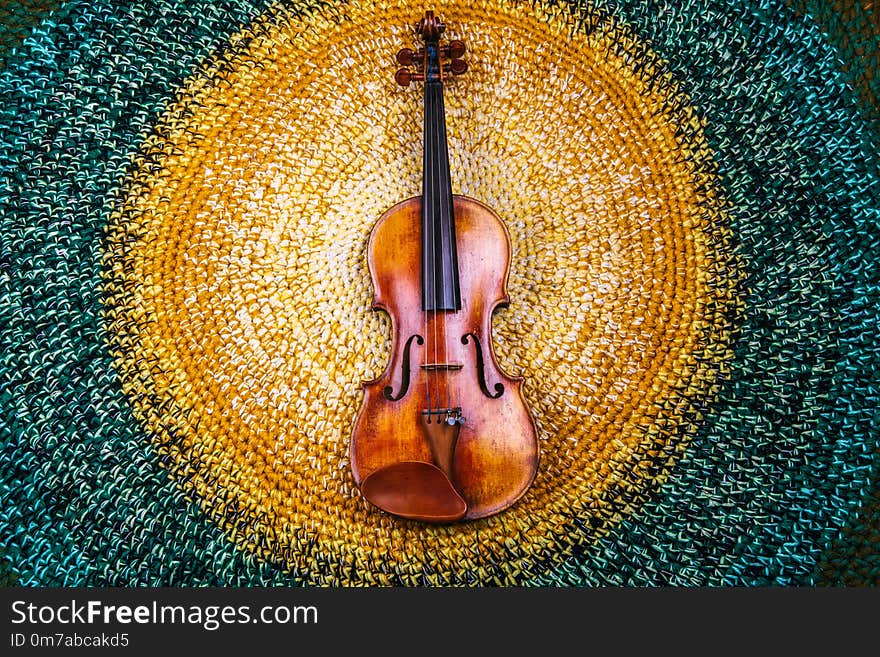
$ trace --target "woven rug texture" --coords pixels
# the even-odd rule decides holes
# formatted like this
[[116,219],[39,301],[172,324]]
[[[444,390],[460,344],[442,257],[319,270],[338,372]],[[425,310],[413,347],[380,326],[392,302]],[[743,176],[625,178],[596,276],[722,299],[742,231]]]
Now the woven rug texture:
[[535,482],[521,500],[502,513],[472,522],[431,526],[383,514],[363,500],[350,474],[349,440],[366,381],[382,373],[391,347],[391,321],[373,308],[366,247],[370,229],[387,207],[421,193],[422,91],[394,84],[395,52],[418,44],[412,27],[423,9],[389,1],[64,1],[5,2],[0,11],[0,582],[10,586],[872,586],[880,582],[880,8],[868,0],[607,0],[544,2],[438,0],[433,8],[467,47],[468,72],[444,85],[453,189],[493,207],[506,224],[511,240],[510,303],[493,316],[493,342],[500,367],[525,379],[523,392],[538,427],[541,458]]

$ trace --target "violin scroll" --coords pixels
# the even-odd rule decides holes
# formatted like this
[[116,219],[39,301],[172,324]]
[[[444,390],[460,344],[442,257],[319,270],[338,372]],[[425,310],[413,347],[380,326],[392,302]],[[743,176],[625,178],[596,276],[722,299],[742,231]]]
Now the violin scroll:
[[[401,87],[407,87],[411,82],[438,79],[442,80],[445,73],[460,75],[467,71],[469,65],[462,58],[467,49],[463,41],[456,39],[439,46],[439,39],[446,26],[429,11],[416,25],[416,30],[425,42],[425,46],[417,49],[403,48],[397,52],[396,60],[402,66],[395,74],[395,80]],[[433,74],[426,74],[426,71],[433,71]]]
[[426,42],[433,41],[435,42],[439,40],[441,34],[445,32],[446,26],[432,11],[426,11],[426,15],[415,24],[416,32],[421,35]]

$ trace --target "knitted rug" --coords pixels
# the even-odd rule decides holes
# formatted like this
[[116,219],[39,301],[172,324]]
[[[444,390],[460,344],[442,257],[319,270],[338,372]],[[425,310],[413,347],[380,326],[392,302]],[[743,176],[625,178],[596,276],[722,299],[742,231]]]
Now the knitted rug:
[[880,142],[877,9],[818,1],[729,0],[541,2],[439,0],[432,8],[467,46],[468,72],[445,85],[453,189],[488,204],[503,218],[511,237],[510,305],[494,314],[493,339],[500,367],[525,379],[524,394],[539,428],[541,459],[535,483],[512,508],[483,520],[437,526],[396,519],[365,503],[350,477],[348,443],[365,381],[383,372],[393,327],[372,301],[365,245],[371,226],[388,206],[421,192],[421,91],[394,84],[395,52],[416,43],[412,26],[423,10],[384,0],[347,2],[147,1],[128,7],[109,0],[13,3],[0,9],[0,433],[0,567],[4,583],[31,586],[113,585],[704,586],[874,585],[880,582]]

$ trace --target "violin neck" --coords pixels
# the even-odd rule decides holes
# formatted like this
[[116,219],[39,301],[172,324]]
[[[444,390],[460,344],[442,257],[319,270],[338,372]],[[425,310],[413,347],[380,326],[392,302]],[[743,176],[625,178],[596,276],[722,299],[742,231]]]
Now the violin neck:
[[427,311],[456,311],[461,309],[460,289],[456,247],[452,191],[449,162],[443,94],[443,85],[441,79],[431,80],[429,76],[424,88],[424,131],[422,221],[422,310]]

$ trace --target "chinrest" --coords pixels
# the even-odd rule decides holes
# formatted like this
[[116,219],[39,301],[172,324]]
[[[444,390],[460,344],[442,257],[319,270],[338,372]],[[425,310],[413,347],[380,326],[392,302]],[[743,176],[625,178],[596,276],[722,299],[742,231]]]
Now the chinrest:
[[444,472],[432,464],[420,461],[404,461],[380,468],[364,479],[361,488],[362,494],[370,503],[387,512],[404,518],[428,522],[442,523],[460,520],[467,513],[467,504],[458,493]]

